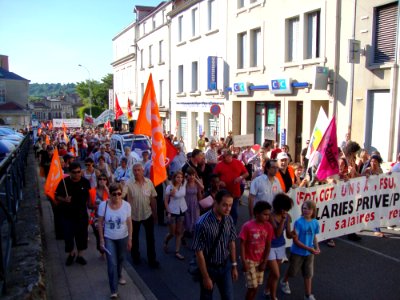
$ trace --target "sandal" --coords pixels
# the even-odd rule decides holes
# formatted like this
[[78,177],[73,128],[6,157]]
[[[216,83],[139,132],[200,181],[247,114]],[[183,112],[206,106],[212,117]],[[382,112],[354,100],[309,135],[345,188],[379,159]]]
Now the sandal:
[[175,253],[175,257],[179,259],[179,260],[183,260],[186,258],[177,251]]
[[330,240],[326,243],[327,245],[328,246],[332,248],[336,246],[334,240],[330,239],[332,240]]

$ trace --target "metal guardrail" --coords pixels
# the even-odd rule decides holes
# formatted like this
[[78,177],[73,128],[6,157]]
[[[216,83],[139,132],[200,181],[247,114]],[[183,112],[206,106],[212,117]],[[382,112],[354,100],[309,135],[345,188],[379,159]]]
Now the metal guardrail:
[[27,163],[27,158],[31,141],[29,135],[27,135],[16,149],[0,162],[0,290],[3,295],[6,291],[7,275],[10,263],[10,260],[12,252],[12,247],[16,245],[16,232],[15,227],[19,205],[23,198],[23,193],[22,189],[25,184],[25,171]]

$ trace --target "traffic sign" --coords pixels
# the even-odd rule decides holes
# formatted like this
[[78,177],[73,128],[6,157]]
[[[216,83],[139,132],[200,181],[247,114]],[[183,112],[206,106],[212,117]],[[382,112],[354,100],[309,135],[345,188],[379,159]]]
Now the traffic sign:
[[220,106],[217,104],[213,104],[210,108],[210,113],[214,115],[214,116],[218,116],[220,114],[221,110]]

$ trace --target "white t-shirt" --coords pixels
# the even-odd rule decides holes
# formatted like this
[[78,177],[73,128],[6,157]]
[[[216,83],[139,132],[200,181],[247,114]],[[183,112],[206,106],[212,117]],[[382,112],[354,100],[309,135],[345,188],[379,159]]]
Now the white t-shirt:
[[255,196],[254,204],[262,200],[262,201],[266,201],[270,204],[272,205],[272,202],[275,195],[283,192],[280,185],[279,180],[275,177],[274,176],[274,181],[271,183],[267,176],[268,175],[263,174],[251,181],[250,190],[250,194],[254,196]]
[[104,231],[104,237],[108,238],[113,240],[122,239],[128,236],[128,228],[126,222],[127,219],[131,217],[131,207],[129,203],[123,200],[120,208],[116,210],[111,209],[109,203],[107,206],[107,210],[105,211],[107,201],[101,202],[98,211],[98,215],[101,217],[105,215],[104,220],[105,224]]

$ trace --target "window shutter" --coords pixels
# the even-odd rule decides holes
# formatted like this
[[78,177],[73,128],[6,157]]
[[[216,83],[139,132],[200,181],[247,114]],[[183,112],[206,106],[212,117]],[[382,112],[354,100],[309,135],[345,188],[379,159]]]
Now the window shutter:
[[396,42],[397,22],[397,17],[398,3],[396,2],[384,6],[378,7],[376,10],[375,40],[374,59],[374,63],[382,63],[394,61],[395,55]]

